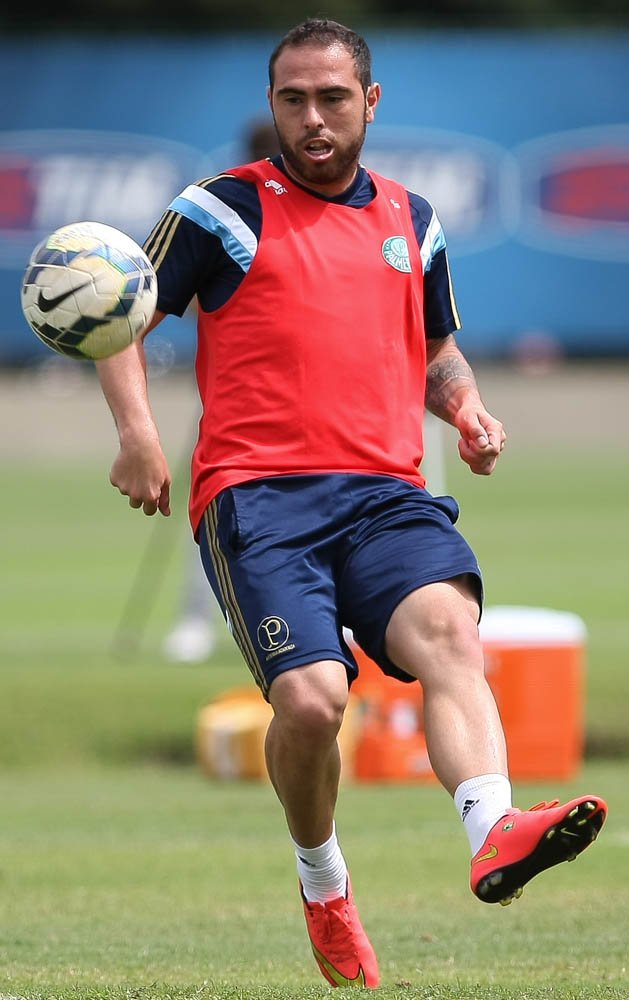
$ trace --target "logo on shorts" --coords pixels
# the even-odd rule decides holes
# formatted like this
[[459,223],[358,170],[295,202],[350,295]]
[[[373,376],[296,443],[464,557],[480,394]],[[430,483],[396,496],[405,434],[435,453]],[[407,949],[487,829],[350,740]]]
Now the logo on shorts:
[[282,648],[287,644],[290,634],[289,627],[285,620],[278,616],[271,615],[264,618],[258,626],[257,633],[258,644],[268,653],[272,653]]
[[411,266],[409,250],[407,241],[404,236],[393,236],[386,239],[382,245],[382,254],[385,261],[396,270],[405,273],[410,273],[412,269]]

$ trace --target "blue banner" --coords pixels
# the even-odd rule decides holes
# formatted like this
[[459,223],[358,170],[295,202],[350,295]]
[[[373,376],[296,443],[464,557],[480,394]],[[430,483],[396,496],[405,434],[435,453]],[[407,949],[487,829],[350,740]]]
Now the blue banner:
[[[458,305],[464,326],[459,340],[470,357],[505,357],[532,347],[581,355],[629,354],[629,330],[625,290],[629,257],[629,36],[368,34],[374,57],[374,74],[384,87],[375,125],[369,126],[364,163],[401,181],[433,202],[446,232]],[[32,248],[47,233],[65,223],[92,219],[118,227],[142,242],[173,196],[191,181],[242,161],[247,127],[268,115],[265,95],[267,58],[276,38],[216,36],[191,40],[73,38],[49,44],[16,39],[0,44],[0,234],[0,364],[40,358],[44,351],[21,317],[18,288]],[[193,320],[169,320],[161,329],[177,360],[187,361],[194,350]]]

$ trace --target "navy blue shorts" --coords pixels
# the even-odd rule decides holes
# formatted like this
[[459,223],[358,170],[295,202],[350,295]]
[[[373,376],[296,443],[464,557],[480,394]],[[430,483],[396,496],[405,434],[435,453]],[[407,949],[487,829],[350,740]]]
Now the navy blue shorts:
[[454,526],[459,514],[457,502],[450,496],[432,497],[427,491],[393,477],[353,474],[281,476],[252,481],[223,490],[207,508],[198,536],[205,570],[232,633],[254,677],[265,695],[274,677],[287,670],[326,658],[344,663],[350,682],[357,674],[356,661],[343,636],[343,626],[351,629],[358,644],[386,673],[409,682],[412,678],[393,664],[384,653],[385,632],[392,613],[401,600],[419,586],[471,573],[481,605],[482,585],[478,562],[465,539]]

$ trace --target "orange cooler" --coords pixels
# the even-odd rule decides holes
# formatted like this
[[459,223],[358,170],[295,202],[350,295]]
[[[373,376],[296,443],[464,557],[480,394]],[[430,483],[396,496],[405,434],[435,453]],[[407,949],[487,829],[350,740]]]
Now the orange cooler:
[[569,779],[579,770],[583,759],[584,735],[584,706],[583,702],[586,630],[583,621],[575,614],[547,609],[510,606],[486,608],[481,621],[480,632],[485,654],[486,675],[496,698],[506,735],[511,776],[515,779]]
[[[526,607],[499,606],[485,609],[480,627],[485,657],[486,675],[499,707],[508,746],[510,773],[513,779],[569,779],[578,771],[583,759],[583,706],[585,627],[581,619],[573,613]],[[428,757],[423,726],[423,700],[420,684],[404,684],[383,675],[377,666],[357,647],[352,646],[361,672],[352,687],[352,698],[358,705],[358,723],[354,757],[354,777],[359,780],[392,782],[401,781],[436,781]]]

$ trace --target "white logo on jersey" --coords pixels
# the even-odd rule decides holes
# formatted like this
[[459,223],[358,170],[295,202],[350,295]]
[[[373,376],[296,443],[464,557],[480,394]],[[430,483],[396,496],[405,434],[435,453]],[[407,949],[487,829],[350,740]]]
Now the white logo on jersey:
[[275,194],[278,195],[288,193],[287,189],[283,185],[274,179],[270,179],[265,182],[265,187],[273,189]]

